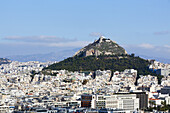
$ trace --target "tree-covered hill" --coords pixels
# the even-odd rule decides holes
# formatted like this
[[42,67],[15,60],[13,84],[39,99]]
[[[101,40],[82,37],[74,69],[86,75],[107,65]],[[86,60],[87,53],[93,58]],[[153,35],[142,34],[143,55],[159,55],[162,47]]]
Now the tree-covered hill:
[[139,75],[154,75],[158,77],[159,82],[160,84],[161,76],[156,75],[156,74],[151,72],[148,67],[150,63],[149,62],[148,60],[143,59],[139,57],[135,57],[135,55],[134,54],[128,55],[124,48],[123,48],[120,46],[115,42],[109,39],[107,39],[102,36],[99,39],[81,49],[77,52],[76,52],[75,56],[68,58],[58,63],[53,64],[46,68],[43,69],[46,70],[44,69],[58,70],[62,70],[64,69],[70,71],[95,71],[100,69],[101,70],[111,70],[112,72],[117,71],[123,71],[126,69],[134,69],[138,71],[138,77],[136,78],[139,78]]
[[97,56],[79,57],[77,56],[68,58],[58,63],[53,64],[46,68],[44,69],[58,70],[65,69],[71,71],[94,71],[99,69],[102,70],[103,70],[122,71],[126,69],[135,69],[137,70],[139,75],[153,74],[149,71],[148,67],[149,63],[148,61],[143,59],[139,57],[135,57],[134,55],[114,55],[104,56],[100,55],[102,56]]

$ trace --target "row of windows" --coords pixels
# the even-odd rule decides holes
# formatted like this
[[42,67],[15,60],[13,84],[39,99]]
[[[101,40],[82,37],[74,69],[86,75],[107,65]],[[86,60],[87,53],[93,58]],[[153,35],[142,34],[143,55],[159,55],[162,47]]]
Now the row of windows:
[[125,102],[127,103],[119,103],[119,105],[128,105],[132,106],[136,104],[129,102],[130,103]]
[[105,105],[105,103],[98,103],[95,105]]
[[98,102],[95,104],[101,104],[106,102]]
[[105,106],[103,105],[98,105],[95,107],[100,108],[105,108]]
[[105,101],[97,101],[97,103],[105,103]]
[[103,97],[98,97],[98,100],[105,100],[105,98]]
[[81,102],[81,106],[84,107],[91,107],[91,102]]
[[117,106],[109,105],[107,106],[105,107],[107,108],[117,108]]
[[110,104],[117,104],[119,102],[115,101],[108,101],[105,103]]
[[82,99],[85,100],[92,100],[92,96],[82,96]]

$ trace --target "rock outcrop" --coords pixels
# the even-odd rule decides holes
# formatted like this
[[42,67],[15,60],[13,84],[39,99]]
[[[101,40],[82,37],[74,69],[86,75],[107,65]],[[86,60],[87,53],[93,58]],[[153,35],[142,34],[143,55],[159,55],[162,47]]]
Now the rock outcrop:
[[79,56],[81,57],[95,55],[95,56],[104,55],[113,55],[120,54],[118,55],[123,54],[127,54],[127,53],[124,48],[123,48],[116,43],[116,42],[109,39],[104,38],[106,37],[101,36],[98,40],[96,40],[92,43],[79,50],[80,51],[76,52],[74,56]]

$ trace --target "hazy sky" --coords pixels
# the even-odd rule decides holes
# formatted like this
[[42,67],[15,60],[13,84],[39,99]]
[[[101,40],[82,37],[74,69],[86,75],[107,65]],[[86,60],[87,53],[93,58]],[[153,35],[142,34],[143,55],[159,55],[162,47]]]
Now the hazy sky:
[[170,0],[83,0],[30,0],[0,0],[0,46],[1,50],[0,53],[0,58],[8,55],[13,55],[43,53],[54,52],[58,49],[65,48],[79,48],[95,40],[101,35],[103,35],[115,41],[124,47],[130,53],[134,52],[135,53],[143,55],[170,58]]

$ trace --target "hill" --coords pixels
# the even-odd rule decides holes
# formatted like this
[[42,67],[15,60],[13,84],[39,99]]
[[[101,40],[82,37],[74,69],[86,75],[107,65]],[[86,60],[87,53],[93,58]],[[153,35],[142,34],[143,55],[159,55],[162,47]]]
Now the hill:
[[123,54],[127,54],[127,53],[124,48],[123,48],[116,43],[116,42],[109,39],[104,38],[106,37],[101,36],[99,39],[88,45],[81,49],[77,52],[76,52],[74,56],[78,56],[81,57],[95,55],[95,56],[104,55],[110,55]]
[[111,70],[112,72],[117,71],[123,71],[126,69],[134,69],[138,71],[138,77],[136,78],[139,78],[139,75],[152,75],[157,76],[159,81],[158,81],[160,84],[161,78],[163,76],[156,75],[156,74],[151,72],[148,67],[150,63],[149,61],[141,58],[137,56],[136,58],[134,54],[128,55],[124,48],[121,47],[113,41],[109,39],[106,39],[102,37],[100,37],[99,40],[97,40],[93,43],[81,49],[72,57],[70,57],[60,62],[56,63],[55,63],[44,69],[58,70],[62,70],[64,69],[70,71],[95,71],[100,69],[101,70]]
[[140,75],[151,74],[151,73],[148,68],[149,63],[148,61],[143,59],[139,57],[135,57],[132,53],[132,55],[103,55],[97,56],[79,57],[77,56],[68,58],[58,63],[53,64],[46,68],[44,69],[58,70],[65,69],[71,71],[94,71],[99,69],[102,70],[103,70],[122,71],[126,69],[133,69],[131,68],[138,70],[138,74]]

